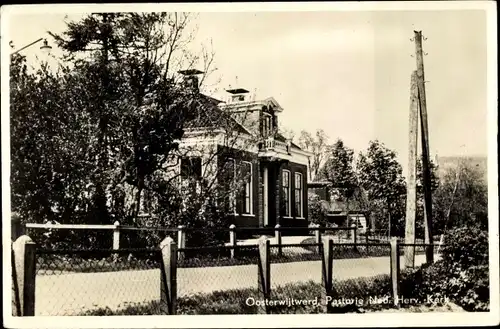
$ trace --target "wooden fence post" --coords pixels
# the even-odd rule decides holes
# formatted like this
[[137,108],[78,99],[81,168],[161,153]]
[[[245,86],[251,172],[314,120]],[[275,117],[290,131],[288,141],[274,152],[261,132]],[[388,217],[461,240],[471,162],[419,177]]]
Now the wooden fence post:
[[[185,248],[186,244],[185,240],[186,236],[185,232],[184,227],[183,225],[179,225],[178,228],[178,235],[177,244],[178,248]],[[179,252],[178,259],[181,260],[184,258],[184,254]]]
[[366,252],[368,256],[369,254],[369,241],[370,229],[369,231],[367,227],[365,230],[365,234]]
[[[322,236],[321,231],[318,227],[315,231],[315,243],[317,244],[321,244],[322,242]],[[318,254],[321,253],[321,249],[319,246],[317,249]]]
[[35,316],[35,289],[36,267],[36,261],[35,257],[36,245],[28,235],[21,235],[13,244],[13,252],[16,276],[18,299],[20,304],[19,309],[21,313],[21,316]]
[[390,265],[391,272],[392,292],[395,307],[399,305],[399,288],[400,266],[400,258],[399,241],[397,237],[392,237],[390,241],[391,248]]
[[235,248],[237,244],[236,236],[236,232],[235,230],[236,226],[233,224],[231,224],[229,228],[230,230],[229,234],[230,236],[230,246],[233,247],[230,251],[231,254],[231,258],[234,258],[235,254]]
[[262,236],[259,240],[259,258],[258,285],[259,299],[265,302],[258,306],[258,314],[267,314],[269,310],[266,302],[265,301],[269,299],[270,295],[270,257],[269,259],[270,241],[265,237],[267,236]]
[[161,268],[160,307],[161,314],[166,314],[171,315],[176,314],[177,290],[177,245],[173,239],[168,236],[160,243],[160,247],[162,256]]
[[119,221],[115,221],[114,223],[113,236],[113,250],[119,250],[120,246],[120,225]]
[[332,301],[333,283],[333,240],[329,237],[323,237],[322,242],[323,247],[322,268],[322,281],[323,285],[322,290],[322,303],[325,313],[332,313],[332,306],[331,299]]
[[21,236],[26,233],[25,232],[25,228],[21,221],[20,217],[15,213],[11,213],[11,241],[15,241]]
[[352,223],[354,224],[351,225],[353,233],[352,240],[355,245],[357,242],[357,228],[356,224]]
[[277,252],[278,256],[281,256],[282,254],[282,236],[280,228],[281,228],[280,224],[276,224],[275,229],[275,237],[278,250]]

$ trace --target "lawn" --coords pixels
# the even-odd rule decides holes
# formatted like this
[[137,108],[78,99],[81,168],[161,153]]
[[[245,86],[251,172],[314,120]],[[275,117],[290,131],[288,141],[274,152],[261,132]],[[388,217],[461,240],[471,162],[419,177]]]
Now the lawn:
[[[394,307],[390,297],[390,277],[386,275],[379,275],[373,277],[334,281],[334,298],[355,299],[364,300],[363,304],[354,305],[350,304],[333,306],[332,313],[359,313],[382,312],[404,312],[409,313],[432,312],[463,312],[464,310],[453,303],[432,305],[423,303],[416,305],[404,305],[400,307]],[[260,300],[257,289],[236,289],[205,294],[198,294],[177,298],[177,314],[186,315],[219,314],[258,314],[258,306],[247,303],[247,299]],[[280,301],[295,300],[316,300],[317,304],[311,303],[307,305],[277,305],[268,307],[268,313],[273,314],[316,314],[325,312],[322,299],[323,286],[319,283],[311,281],[308,282],[288,284],[274,288],[271,294],[271,301]],[[162,314],[159,300],[148,303],[129,305],[118,310],[113,310],[108,307],[83,312],[79,315],[92,315],[96,316],[107,315],[157,315]],[[391,301],[387,303],[370,303],[371,298]]]

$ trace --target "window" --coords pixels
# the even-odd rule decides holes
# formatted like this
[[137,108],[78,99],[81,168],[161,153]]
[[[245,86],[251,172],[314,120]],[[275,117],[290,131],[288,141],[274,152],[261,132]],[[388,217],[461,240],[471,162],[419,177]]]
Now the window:
[[228,202],[229,206],[229,211],[234,212],[236,211],[236,196],[234,192],[235,176],[235,160],[229,157],[224,164],[223,174],[224,178],[224,188],[223,192],[227,197]]
[[252,214],[252,163],[244,161],[241,164],[242,169],[243,187],[242,192],[242,196],[243,214]]
[[269,135],[272,129],[272,118],[270,114],[266,113],[263,114],[262,123],[262,128],[263,136],[265,137]]
[[200,182],[202,175],[202,166],[201,157],[183,157],[181,159],[180,170],[181,186],[184,192],[199,193],[201,186]]
[[236,95],[232,96],[232,101],[234,102],[243,101],[245,100],[245,96],[243,95]]
[[286,170],[283,170],[282,179],[283,200],[283,216],[288,217],[290,216],[290,171]]
[[303,213],[302,200],[303,193],[302,174],[300,173],[295,173],[295,216],[298,217],[303,217]]
[[197,180],[201,178],[202,165],[201,164],[201,157],[185,157],[181,159],[181,178],[186,179],[195,179]]

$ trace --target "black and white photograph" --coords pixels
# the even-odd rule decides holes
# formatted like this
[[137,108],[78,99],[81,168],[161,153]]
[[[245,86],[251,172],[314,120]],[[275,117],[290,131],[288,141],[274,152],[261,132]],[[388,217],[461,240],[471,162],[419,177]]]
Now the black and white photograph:
[[3,293],[5,326],[10,328],[259,327],[391,326],[493,324],[500,322],[498,278],[497,69],[496,3],[489,1],[414,2],[220,3],[45,5],[9,5],[1,7]]

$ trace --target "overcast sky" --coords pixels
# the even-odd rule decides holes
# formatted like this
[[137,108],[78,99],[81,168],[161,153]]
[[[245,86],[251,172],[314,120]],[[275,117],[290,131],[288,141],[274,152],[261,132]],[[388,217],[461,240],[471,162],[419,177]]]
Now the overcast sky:
[[[412,38],[414,30],[421,30],[427,39],[423,43],[424,51],[429,54],[424,57],[431,155],[487,155],[487,56],[486,12],[479,10],[456,10],[452,11],[337,11],[311,12],[207,12],[199,13],[196,22],[199,28],[196,43],[212,41],[216,56],[217,73],[211,77],[212,82],[220,78],[219,93],[230,84],[239,86],[252,91],[257,88],[257,98],[273,96],[284,109],[279,123],[295,131],[324,129],[333,142],[337,137],[343,139],[346,145],[358,151],[365,149],[371,139],[378,139],[397,152],[401,163],[406,167],[408,142],[408,120],[411,72],[416,68]],[[64,30],[64,14],[32,14],[11,17],[9,38],[19,47],[45,35],[46,29],[59,34]],[[31,59],[36,55],[42,56],[37,47],[32,47],[24,53]],[[69,18],[81,17],[73,14]]]

